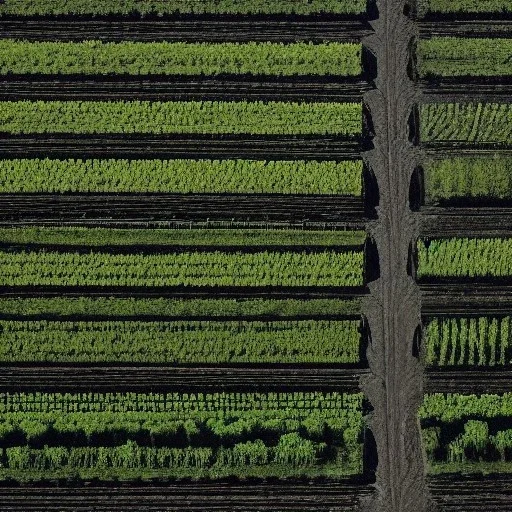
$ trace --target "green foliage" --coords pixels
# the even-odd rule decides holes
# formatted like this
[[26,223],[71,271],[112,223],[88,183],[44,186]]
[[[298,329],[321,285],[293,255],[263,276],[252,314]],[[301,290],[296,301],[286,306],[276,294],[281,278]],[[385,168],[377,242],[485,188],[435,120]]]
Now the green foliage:
[[298,14],[302,15],[320,13],[347,14],[359,14],[366,11],[366,2],[362,0],[193,0],[71,0],[5,0],[0,6],[0,14],[9,14],[30,16],[35,15],[88,14],[102,15],[139,13],[143,15],[165,15],[181,13],[243,14]]
[[512,104],[480,103],[432,103],[420,105],[420,132],[422,141],[426,142],[437,141],[449,141],[483,143],[488,142],[503,144],[512,144]]
[[84,134],[130,133],[163,134],[179,133],[202,134],[332,134],[354,136],[362,133],[362,103],[327,103],[265,102],[261,101],[249,102],[178,101],[174,102],[126,101],[25,101],[0,101],[0,131],[14,134],[57,133]]
[[449,239],[438,239],[429,241],[428,245],[422,240],[418,240],[418,265],[417,274],[418,278],[439,277],[502,277],[512,276],[512,239],[507,238],[499,239],[480,239],[453,238]]
[[418,48],[418,69],[421,76],[426,77],[457,76],[512,76],[512,60],[510,56],[512,52],[512,43],[511,39],[484,38],[434,37],[430,39],[420,40]]
[[253,229],[134,229],[63,227],[23,227],[21,228],[0,228],[0,244],[18,244],[27,245],[32,244],[94,246],[146,246],[157,245],[180,246],[279,246],[328,246],[363,245],[365,240],[365,231],[291,230]]
[[138,320],[143,320],[145,316],[170,318],[175,317],[211,317],[215,318],[252,316],[303,317],[314,317],[324,315],[360,315],[360,300],[320,299],[310,299],[306,300],[292,299],[193,299],[147,298],[140,299],[131,297],[122,298],[106,297],[86,297],[70,298],[59,297],[57,298],[0,298],[0,311],[1,315],[54,317],[62,319],[82,317],[85,319],[92,316],[117,317],[133,317]]
[[63,253],[41,251],[23,252],[0,252],[0,285],[9,286],[198,286],[361,286],[363,282],[363,252],[277,253],[264,251],[252,254],[212,252],[192,252],[156,254]]
[[[0,477],[12,476],[21,477],[35,471],[55,472],[62,469],[64,476],[73,472],[91,477],[92,472],[76,471],[82,469],[105,470],[98,476],[119,475],[114,469],[132,469],[131,479],[147,474],[148,469],[167,469],[158,476],[209,476],[213,478],[228,474],[248,474],[243,468],[265,467],[267,475],[307,474],[314,466],[319,475],[326,466],[342,459],[344,464],[337,467],[337,474],[358,474],[361,470],[362,394],[349,394],[313,392],[287,393],[152,393],[148,394],[126,393],[98,393],[60,394],[39,393],[0,393],[0,431],[7,468],[0,471]],[[357,433],[355,442],[343,442],[343,436],[333,435],[337,431],[350,433],[347,439],[353,439],[353,432]],[[310,433],[311,417],[322,424],[322,430]],[[37,448],[34,444],[45,444],[44,448]],[[251,474],[262,474],[253,468]],[[110,446],[98,446],[99,441]],[[68,448],[61,444],[65,438]]]
[[418,0],[418,8],[420,15],[428,12],[447,13],[507,13],[512,12],[512,5],[509,0]]
[[426,357],[426,364],[430,366],[502,366],[511,364],[512,358],[510,335],[512,317],[493,318],[489,317],[471,318],[434,318],[428,321],[425,331]]
[[11,362],[75,362],[180,363],[355,363],[359,361],[360,334],[358,321],[305,320],[297,321],[184,321],[162,322],[122,321],[55,322],[43,321],[0,321],[0,360]]
[[271,75],[335,75],[356,76],[362,73],[361,54],[361,45],[353,43],[328,43],[314,44],[310,42],[284,43],[259,42],[237,43],[135,42],[103,42],[99,41],[67,42],[36,42],[5,39],[0,41],[0,74],[52,74],[104,75],[111,74],[147,75],[209,75],[232,74]]
[[424,166],[425,175],[426,202],[431,203],[457,198],[494,199],[512,199],[512,158],[497,154],[492,157],[461,157],[427,161]]
[[321,161],[207,160],[73,160],[33,159],[0,160],[0,193],[55,192],[65,193],[74,192],[128,193],[133,192],[176,193],[242,193],[297,194],[339,194],[359,197],[362,193],[362,161]]

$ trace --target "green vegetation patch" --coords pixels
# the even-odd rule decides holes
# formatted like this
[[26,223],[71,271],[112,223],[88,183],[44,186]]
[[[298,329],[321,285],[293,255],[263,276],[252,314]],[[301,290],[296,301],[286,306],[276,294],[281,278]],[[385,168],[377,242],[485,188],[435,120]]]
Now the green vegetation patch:
[[420,132],[422,141],[426,142],[437,141],[448,141],[481,143],[486,142],[502,144],[512,144],[512,104],[480,103],[438,103],[436,104],[424,104],[420,106]]
[[168,102],[132,101],[8,101],[0,103],[0,131],[15,134],[50,133],[94,134],[113,133],[121,134],[134,133],[168,134],[172,133],[223,134],[334,134],[354,136],[362,133],[362,103],[307,103],[285,102],[214,102],[210,101]]
[[0,74],[76,74],[94,75],[117,74],[142,75],[209,75],[232,74],[269,75],[333,75],[356,76],[362,73],[361,44],[332,42],[317,44],[310,42],[300,42],[288,44],[265,42],[230,43],[142,42],[103,42],[99,41],[69,42],[35,42],[0,39]]
[[363,161],[313,161],[217,160],[193,160],[187,159],[165,160],[125,160],[119,159],[89,160],[73,159],[59,160],[47,159],[0,159],[0,193],[57,192],[61,193],[80,192],[121,193],[251,193],[284,194],[324,194],[357,196],[362,196]]
[[226,321],[194,320],[157,322],[129,321],[48,321],[0,320],[0,360],[7,362],[58,362],[103,363],[107,362],[180,364],[187,363],[327,363],[350,364],[358,363],[361,337],[359,321],[351,320]]
[[56,476],[90,478],[95,475],[103,479],[160,476],[170,478],[180,477],[263,476],[313,475],[346,476],[362,473],[362,441],[363,423],[361,394],[303,392],[297,393],[162,393],[140,394],[135,393],[33,394],[0,394],[0,433],[2,464],[0,477],[22,480]]
[[157,254],[114,254],[98,252],[82,253],[42,251],[0,252],[0,286],[147,286],[152,287],[167,286],[363,286],[363,252],[348,251],[343,253],[327,252],[314,253],[296,252],[277,253],[265,251],[252,254],[213,252],[192,252]]
[[303,15],[321,13],[346,14],[359,14],[366,11],[366,0],[193,0],[55,0],[5,0],[0,6],[0,14],[23,15],[27,16],[40,15],[58,15],[67,14],[98,15],[121,14],[125,15],[137,13],[144,15],[195,14],[296,14]]
[[419,414],[421,418],[423,442],[429,462],[429,471],[436,474],[452,472],[477,473],[512,472],[512,393],[506,393],[502,395],[483,394],[485,395],[437,394],[426,395]]
[[306,300],[292,299],[202,299],[140,298],[89,297],[65,298],[0,298],[0,315],[22,316],[35,316],[65,319],[71,318],[88,318],[96,316],[112,317],[133,317],[139,319],[158,316],[167,318],[178,317],[242,317],[246,316],[261,317],[314,317],[326,315],[343,315],[356,316],[360,314],[361,303],[359,299],[348,300],[334,299],[310,299]]
[[509,366],[512,362],[512,327],[511,323],[512,317],[473,317],[433,318],[428,321],[425,330],[425,342],[426,348],[425,363],[430,366]]
[[512,12],[512,5],[509,0],[419,0],[418,5],[419,14],[424,14],[428,12],[441,13],[508,13]]
[[435,203],[445,200],[464,198],[493,200],[498,199],[512,199],[512,157],[497,154],[493,157],[462,157],[428,161],[424,166],[425,172],[425,180],[426,202]]
[[420,75],[424,77],[459,76],[512,76],[512,40],[500,38],[468,38],[446,37],[435,37],[430,39],[420,40],[418,48],[418,68]]
[[104,228],[62,227],[24,227],[20,228],[0,228],[0,244],[27,244],[97,246],[124,246],[137,245],[146,246],[157,245],[180,246],[302,246],[362,246],[366,237],[365,231],[290,230],[264,229],[126,229]]
[[431,240],[426,244],[423,240],[418,240],[418,265],[417,274],[419,278],[430,277],[507,277],[512,276],[512,239],[508,238],[480,239],[452,238]]

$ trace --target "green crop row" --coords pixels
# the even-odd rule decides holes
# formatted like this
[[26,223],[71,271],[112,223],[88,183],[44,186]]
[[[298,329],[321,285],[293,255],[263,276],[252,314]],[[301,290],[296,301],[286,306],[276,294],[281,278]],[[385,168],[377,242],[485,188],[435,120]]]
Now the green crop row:
[[508,13],[512,12],[512,5],[509,0],[418,0],[418,9],[420,16],[428,12],[441,13]]
[[57,298],[0,298],[0,315],[9,315],[19,317],[29,316],[50,317],[63,320],[71,318],[110,317],[133,317],[139,320],[149,317],[197,317],[205,318],[240,317],[248,316],[255,317],[315,317],[325,315],[360,315],[360,300],[320,299],[301,300],[297,299],[203,299],[139,298],[89,297],[68,298],[59,297]]
[[157,245],[180,246],[291,246],[324,246],[363,245],[365,240],[365,232],[361,231],[296,230],[232,229],[133,229],[65,227],[23,227],[19,228],[0,228],[0,244],[34,244],[84,246],[148,246]]
[[506,144],[512,144],[512,104],[478,103],[438,103],[436,104],[424,104],[420,106],[420,136],[423,142],[438,141],[475,142],[488,142]]
[[436,366],[497,366],[510,365],[512,361],[512,332],[511,317],[495,318],[481,317],[479,318],[446,318],[439,319],[435,318],[429,321],[425,330],[425,342],[426,348],[425,361],[427,365]]
[[118,74],[141,75],[209,75],[232,74],[269,75],[335,75],[356,76],[362,73],[361,45],[353,43],[322,43],[300,42],[287,44],[264,42],[233,43],[137,42],[103,42],[99,41],[69,42],[37,42],[0,39],[0,74],[66,74],[95,75]]
[[153,470],[166,469],[158,476],[207,476],[214,478],[228,474],[248,474],[240,466],[252,466],[251,474],[285,475],[296,468],[330,465],[330,470],[340,474],[355,474],[361,471],[361,444],[363,425],[361,394],[308,392],[304,393],[218,393],[214,394],[158,393],[145,394],[121,393],[50,394],[46,393],[4,393],[0,395],[0,438],[5,449],[0,453],[2,477],[26,478],[35,471],[74,473],[79,469],[90,470],[77,473],[83,477],[90,476],[93,469],[106,479],[120,474],[115,469],[132,470],[129,477],[136,478]]
[[167,286],[361,286],[363,282],[363,252],[282,253],[262,252],[251,254],[214,252],[150,254],[66,253],[39,251],[23,252],[0,252],[0,285],[9,286]]
[[178,102],[120,101],[8,101],[0,103],[0,131],[15,134],[50,133],[100,134],[112,133],[125,134],[129,133],[168,134],[174,133],[221,134],[334,134],[353,136],[362,133],[362,105],[358,103],[307,103],[285,102],[224,102],[200,101]]
[[493,158],[463,157],[428,161],[425,165],[425,189],[427,202],[434,203],[444,200],[459,198],[490,199],[505,199],[512,198],[512,158],[496,154]]
[[448,394],[437,393],[433,394],[425,395],[424,401],[420,409],[419,414],[420,419],[425,422],[438,421],[445,423],[451,423],[471,419],[489,419],[503,417],[510,417],[512,420],[512,393],[505,393],[501,395],[493,394],[472,395],[462,394]]
[[103,160],[6,159],[0,161],[0,193],[57,192],[64,193],[77,192],[126,193],[249,193],[292,194],[323,194],[361,196],[363,161],[303,161],[225,160],[123,160],[108,159]]
[[423,240],[418,240],[418,263],[417,274],[419,278],[432,277],[501,277],[512,276],[512,239],[480,239],[452,238],[450,239],[430,240],[427,245]]
[[420,40],[418,48],[418,69],[421,76],[426,77],[457,76],[512,76],[512,60],[510,56],[512,52],[512,40],[495,38],[480,38],[435,37],[427,40]]
[[190,363],[358,363],[361,337],[358,321],[309,320],[291,321],[217,321],[199,320],[163,322],[125,321],[69,321],[65,322],[45,321],[0,320],[0,360],[6,362],[108,362],[181,364]]
[[192,14],[296,14],[303,15],[319,13],[350,14],[359,14],[366,11],[366,0],[193,0],[47,0],[4,0],[0,5],[0,14],[29,16],[38,15],[61,15],[66,14],[89,15],[129,14],[138,13],[145,15]]

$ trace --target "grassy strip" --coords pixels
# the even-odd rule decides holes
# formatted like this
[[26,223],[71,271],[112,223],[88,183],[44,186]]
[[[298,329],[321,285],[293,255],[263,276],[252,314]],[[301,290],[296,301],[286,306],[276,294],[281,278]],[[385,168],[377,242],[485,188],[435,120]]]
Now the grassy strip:
[[361,44],[345,43],[330,43],[314,44],[310,42],[300,42],[288,44],[265,42],[232,43],[138,42],[103,42],[99,41],[69,42],[35,42],[4,39],[0,41],[0,74],[65,74],[95,75],[116,74],[143,75],[209,75],[232,74],[271,75],[333,75],[358,76],[362,73]]
[[35,251],[13,253],[0,251],[0,285],[9,286],[176,286],[361,286],[363,282],[363,252],[336,253],[326,252],[309,254],[305,253],[281,253],[263,252],[251,254],[212,252],[146,255],[138,254],[127,255],[123,254],[92,253],[86,254]]
[[360,197],[362,194],[363,161],[303,161],[225,160],[121,160],[117,159],[91,160],[70,159],[59,160],[47,159],[0,159],[0,193],[61,192],[138,193],[142,192],[161,193],[244,193],[291,194],[334,194]]
[[512,5],[509,0],[419,0],[418,5],[419,14],[424,14],[428,12],[447,13],[501,13],[512,12]]
[[326,246],[363,245],[366,237],[365,231],[327,231],[287,230],[243,229],[126,229],[104,228],[62,227],[24,227],[20,228],[0,228],[0,244],[31,244],[95,246],[165,245],[174,246],[286,246]]
[[221,318],[228,316],[246,316],[313,317],[325,315],[359,315],[361,306],[360,300],[318,299],[305,300],[287,299],[213,299],[123,298],[101,297],[96,298],[86,297],[77,298],[16,298],[12,299],[0,298],[0,315],[32,316],[73,317],[105,316],[113,318],[117,316],[132,317],[141,320],[144,316],[185,317]]
[[469,474],[479,474],[486,475],[506,473],[512,473],[512,462],[499,462],[495,461],[489,462],[456,462],[454,463],[429,461],[428,468],[428,474],[432,475],[436,475],[452,473]]
[[482,317],[478,318],[434,318],[429,321],[425,330],[425,338],[426,352],[425,363],[430,366],[499,366],[510,365],[512,357],[511,328],[512,317],[495,318]]
[[512,144],[512,104],[474,103],[461,104],[457,103],[438,103],[436,104],[424,104],[420,106],[420,127],[421,139],[426,142],[436,141],[487,142]]
[[218,0],[108,0],[103,1],[97,0],[5,0],[0,6],[0,14],[9,14],[29,16],[35,15],[90,14],[100,15],[119,14],[127,15],[132,13],[163,15],[182,13],[245,14],[308,14],[323,13],[346,14],[359,14],[365,12],[367,3],[363,0]]
[[359,352],[361,337],[358,321],[305,320],[295,321],[184,321],[162,322],[122,321],[81,322],[17,321],[0,321],[0,360],[11,362],[110,362],[179,364],[184,363],[334,363],[347,364],[359,362]]
[[304,103],[282,102],[219,102],[205,101],[175,102],[121,101],[106,102],[96,101],[8,101],[0,103],[0,131],[15,134],[48,133],[74,133],[78,134],[135,133],[168,134],[173,133],[226,134],[335,134],[355,136],[362,132],[362,105],[357,103]]
[[427,203],[435,203],[443,200],[460,198],[489,199],[507,199],[512,198],[512,157],[503,156],[498,154],[493,157],[475,158],[462,157],[428,161],[425,165],[426,199]]
[[426,77],[457,76],[512,76],[512,40],[508,39],[488,38],[435,37],[427,40],[420,40],[418,48],[418,68],[421,76]]
[[423,240],[418,240],[418,265],[417,274],[419,278],[428,277],[505,277],[512,276],[512,239],[508,238],[502,239],[479,239],[454,238],[450,239],[429,240],[428,247]]

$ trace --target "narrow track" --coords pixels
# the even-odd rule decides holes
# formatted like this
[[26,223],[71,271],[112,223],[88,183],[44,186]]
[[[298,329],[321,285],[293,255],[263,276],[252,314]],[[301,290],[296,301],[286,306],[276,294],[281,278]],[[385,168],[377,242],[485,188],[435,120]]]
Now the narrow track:
[[420,232],[423,237],[431,237],[470,236],[477,237],[508,236],[512,235],[512,207],[441,207],[425,206],[420,209]]
[[484,511],[501,512],[510,512],[512,504],[512,475],[500,474],[494,474],[489,476],[469,475],[441,475],[428,477],[428,486],[431,493],[444,512],[480,512]]
[[501,393],[510,392],[512,379],[512,369],[491,369],[487,368],[482,370],[462,369],[428,369],[426,372],[426,382],[425,391],[428,393],[469,393],[473,394],[492,393]]
[[111,194],[88,194],[84,195],[66,194],[0,194],[0,223],[36,222],[42,220],[49,222],[82,224],[116,221],[130,222],[183,221],[199,221],[211,218],[240,221],[275,221],[334,222],[343,223],[350,228],[363,228],[365,223],[363,202],[361,198],[330,196],[309,196],[242,194],[223,195],[203,194],[149,194],[145,195]]
[[4,391],[23,391],[27,392],[40,390],[60,392],[92,391],[96,392],[127,391],[145,392],[155,390],[239,391],[324,390],[342,390],[346,392],[359,392],[359,378],[368,372],[363,369],[284,367],[280,366],[222,367],[125,366],[91,366],[79,365],[65,366],[39,365],[23,366],[8,365],[0,367],[0,388]]
[[135,20],[128,18],[124,20],[115,19],[83,18],[77,21],[76,17],[34,20],[2,20],[2,38],[8,38],[41,41],[47,40],[74,41],[92,40],[113,41],[133,40],[150,42],[157,41],[223,42],[230,41],[238,42],[257,41],[289,42],[306,40],[315,42],[332,41],[348,42],[357,41],[370,33],[370,28],[363,20],[332,20],[326,19],[282,20],[252,18],[227,20],[225,16],[219,17],[184,19],[171,19],[151,18]]
[[447,36],[456,37],[493,37],[497,38],[502,37],[509,38],[512,34],[512,19],[491,20],[469,19],[458,19],[456,20],[436,20],[430,21],[424,20],[419,22],[418,24],[421,37]]
[[439,79],[422,79],[418,81],[418,85],[423,93],[423,100],[428,103],[437,102],[452,102],[481,101],[507,103],[512,102],[512,81],[511,77],[483,77],[479,78],[463,77],[446,77]]
[[498,151],[503,155],[512,155],[512,149],[511,145],[499,143],[483,143],[461,142],[439,141],[437,142],[421,143],[421,147],[425,152],[428,157],[437,158],[445,158],[461,156],[492,156]]
[[319,77],[317,81],[311,78],[281,77],[277,80],[270,77],[229,76],[223,77],[195,77],[135,76],[109,77],[102,76],[80,77],[71,76],[51,77],[38,75],[16,76],[3,77],[0,93],[0,100],[90,100],[103,101],[114,100],[183,101],[197,100],[220,101],[260,100],[265,101],[287,101],[344,102],[361,101],[363,93],[370,89],[370,83],[358,78],[346,79],[335,77]]
[[18,135],[0,138],[0,152],[3,158],[51,157],[90,158],[147,158],[149,154],[153,159],[186,158],[225,158],[284,159],[288,160],[299,159],[313,160],[318,159],[357,159],[360,154],[360,142],[333,136],[304,137],[298,136],[274,136],[270,137],[245,135],[241,136],[228,135],[216,136],[158,135],[142,136],[110,135],[101,136],[96,135],[88,136],[53,135],[33,136]]
[[359,499],[370,494],[374,490],[368,484],[344,482],[338,483],[313,483],[287,482],[285,483],[246,484],[222,483],[194,484],[190,483],[172,484],[164,484],[160,486],[128,487],[75,487],[71,490],[64,487],[32,487],[0,488],[0,510],[27,512],[91,512],[95,511],[144,512],[212,512],[216,511],[235,512],[276,512],[287,511],[292,512],[303,509],[313,509],[319,512],[347,512],[356,510]]

